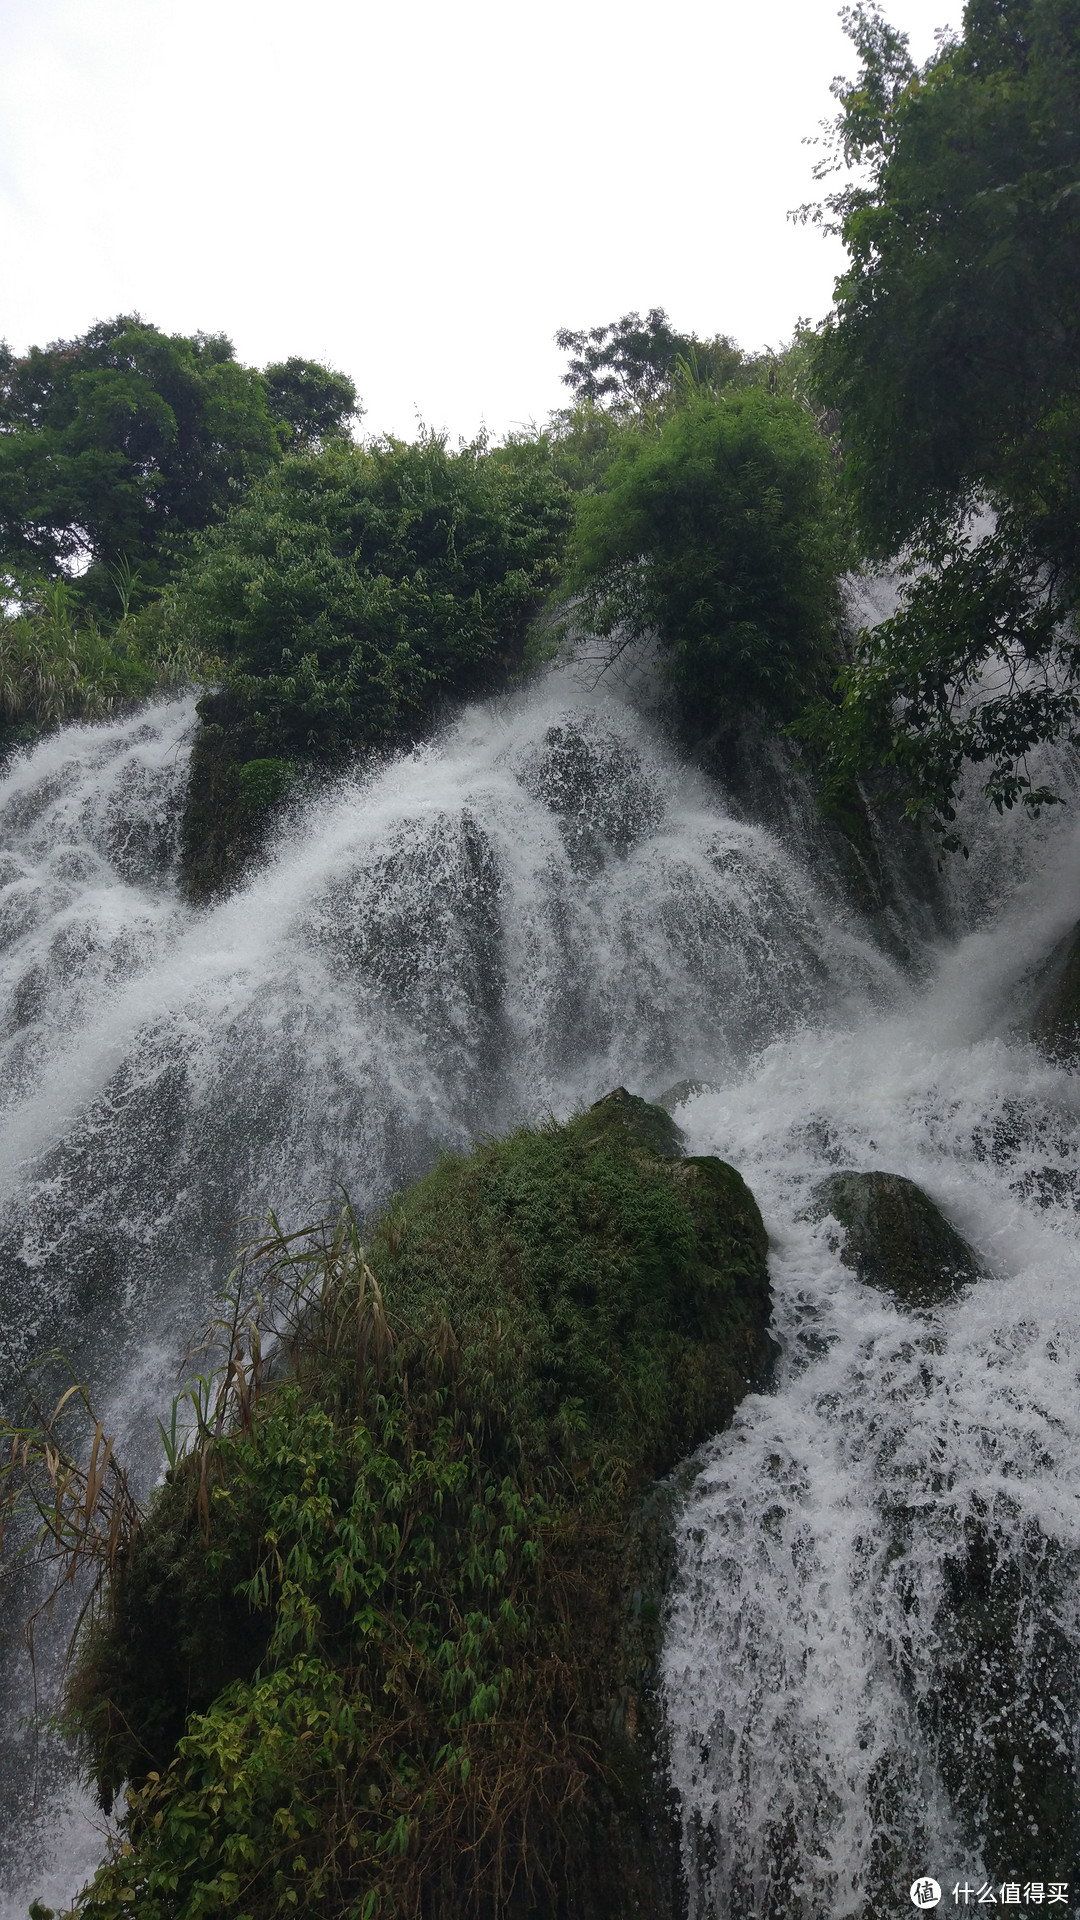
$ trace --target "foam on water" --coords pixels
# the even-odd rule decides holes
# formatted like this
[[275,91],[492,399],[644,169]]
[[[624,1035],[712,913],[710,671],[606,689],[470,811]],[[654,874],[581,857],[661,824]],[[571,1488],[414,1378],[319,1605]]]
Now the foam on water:
[[294,820],[260,873],[237,896],[208,911],[181,906],[169,866],[128,876],[113,848],[127,844],[133,761],[175,784],[153,802],[166,816],[182,774],[174,710],[89,739],[98,759],[74,790],[85,731],[64,751],[53,741],[0,787],[0,826],[17,867],[0,900],[10,915],[0,994],[5,1099],[0,1138],[8,1332],[24,1353],[60,1319],[79,1345],[68,1308],[79,1291],[125,1327],[179,1311],[186,1324],[198,1297],[226,1257],[220,1239],[240,1215],[272,1202],[294,1212],[320,1203],[342,1183],[364,1207],[478,1132],[570,1107],[626,1078],[656,1089],[683,1073],[712,1071],[854,994],[895,991],[891,969],[765,832],[731,819],[669,760],[625,708],[559,683],[496,707],[474,708],[442,741],[363,782],[344,783]]

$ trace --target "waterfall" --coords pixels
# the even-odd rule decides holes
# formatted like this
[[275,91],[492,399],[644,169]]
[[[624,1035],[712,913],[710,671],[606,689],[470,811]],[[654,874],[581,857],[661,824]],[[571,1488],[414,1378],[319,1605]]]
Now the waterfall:
[[[1080,1639],[1074,1608],[1077,1310],[1070,1238],[1080,1143],[1073,1083],[1009,1034],[1023,980],[1075,915],[1079,861],[1068,823],[972,825],[976,856],[952,887],[953,943],[926,944],[924,906],[911,914],[923,945],[918,982],[881,949],[822,860],[739,815],[616,690],[586,690],[563,669],[523,692],[470,707],[431,744],[298,800],[245,887],[213,908],[191,908],[178,894],[176,852],[193,705],[177,700],[105,726],[65,729],[16,761],[0,783],[0,1371],[62,1346],[147,1486],[160,1468],[154,1429],[247,1219],[274,1205],[287,1226],[323,1214],[345,1188],[361,1211],[377,1205],[449,1147],[592,1100],[619,1083],[651,1096],[684,1079],[707,1084],[678,1110],[694,1149],[732,1159],[758,1194],[772,1239],[781,1372],[701,1458],[678,1516],[679,1574],[666,1632],[662,1685],[696,1916],[868,1914],[899,1871],[984,1865],[970,1832],[990,1832],[986,1865],[998,1865],[997,1800],[975,1807],[962,1776],[995,1741],[995,1712],[1041,1715],[1036,1757],[1062,1754],[1078,1721],[1067,1653]],[[838,1165],[896,1170],[918,1179],[980,1248],[996,1276],[936,1319],[903,1314],[840,1268],[824,1225],[803,1218],[812,1181]],[[58,1748],[19,1723],[29,1684],[10,1616],[0,1830],[0,1916],[21,1920],[29,1896],[68,1897],[103,1847]],[[950,1615],[955,1541],[975,1536],[1022,1600],[1016,1700],[981,1702],[963,1687]],[[952,1755],[944,1701],[963,1702],[964,1736]]]
[[[691,1148],[734,1160],[755,1190],[769,1228],[781,1359],[773,1391],[744,1401],[732,1429],[705,1448],[681,1512],[662,1680],[693,1920],[820,1920],[898,1912],[909,1885],[926,1872],[943,1885],[949,1911],[984,1889],[1072,1882],[1068,1912],[1080,1903],[1077,1771],[1080,1735],[1080,1252],[1080,1086],[1012,1032],[1019,984],[1077,915],[1080,851],[1072,835],[1040,848],[1046,863],[993,921],[938,955],[931,984],[882,1017],[776,1040],[752,1066],[677,1109]],[[813,1184],[839,1167],[905,1173],[934,1197],[982,1256],[988,1277],[938,1314],[911,1313],[860,1282],[836,1260],[835,1230],[807,1216]],[[993,874],[984,855],[966,906],[973,913]],[[1016,843],[998,865],[998,882],[1017,871]]]

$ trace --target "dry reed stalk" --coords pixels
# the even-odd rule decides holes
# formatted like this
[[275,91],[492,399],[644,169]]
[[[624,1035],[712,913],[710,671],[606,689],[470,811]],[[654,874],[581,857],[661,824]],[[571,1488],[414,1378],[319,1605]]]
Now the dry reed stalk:
[[[143,1517],[115,1448],[115,1436],[105,1434],[103,1421],[96,1416],[85,1387],[76,1380],[61,1394],[51,1413],[43,1413],[27,1375],[28,1418],[22,1424],[0,1417],[0,1445],[7,1441],[6,1456],[0,1455],[0,1561],[11,1530],[16,1532],[15,1560],[31,1557],[51,1571],[51,1586],[27,1619],[25,1634],[33,1657],[35,1623],[52,1612],[63,1588],[76,1590],[83,1575],[90,1581],[69,1642],[68,1659],[84,1625],[110,1591],[130,1557]],[[77,1449],[77,1438],[60,1433],[62,1416],[78,1412],[92,1425],[88,1452]]]

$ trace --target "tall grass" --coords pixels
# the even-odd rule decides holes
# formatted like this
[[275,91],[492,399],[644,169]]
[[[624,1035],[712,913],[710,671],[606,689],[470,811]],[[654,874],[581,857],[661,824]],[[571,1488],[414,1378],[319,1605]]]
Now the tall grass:
[[76,584],[62,580],[17,582],[15,596],[0,604],[0,744],[25,741],[68,722],[102,720],[152,694],[209,677],[213,666],[158,602],[133,611],[134,578],[128,569],[115,570],[120,617],[110,626],[80,603]]

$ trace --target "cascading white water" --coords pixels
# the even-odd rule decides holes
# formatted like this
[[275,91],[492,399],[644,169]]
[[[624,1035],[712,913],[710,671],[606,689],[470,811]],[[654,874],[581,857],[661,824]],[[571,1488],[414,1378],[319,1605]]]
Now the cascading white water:
[[[858,1913],[916,1837],[962,1860],[967,1811],[947,1782],[933,1720],[934,1675],[951,1656],[941,1622],[947,1532],[987,1500],[986,1529],[1013,1510],[1057,1543],[1044,1611],[1065,1638],[1070,1501],[1055,1463],[1068,1453],[1069,1335],[1047,1359],[1045,1322],[1063,1282],[1076,1124],[1069,1080],[1002,1038],[1015,981],[1068,921],[1067,832],[1006,837],[1059,862],[1059,880],[1031,893],[1003,933],[976,933],[920,998],[823,877],[764,830],[733,817],[713,788],[679,764],[625,703],[557,674],[525,693],[470,709],[434,744],[304,804],[245,888],[212,910],[183,905],[174,876],[191,707],[178,701],[108,727],[64,731],[13,766],[0,786],[0,1289],[8,1367],[62,1343],[150,1479],[154,1417],[229,1265],[240,1219],[273,1204],[288,1222],[318,1214],[344,1185],[360,1208],[375,1204],[450,1146],[594,1098],[620,1082],[648,1095],[690,1075],[723,1090],[693,1099],[680,1114],[696,1148],[731,1157],[759,1195],[772,1236],[783,1359],[777,1393],[755,1399],[711,1454],[680,1524],[681,1580],[667,1635],[664,1683],[699,1914]],[[858,1287],[799,1209],[813,1175],[837,1165],[884,1165],[919,1177],[993,1258],[1001,1274],[932,1328]],[[41,1765],[38,1812],[0,1822],[0,1914],[14,1920],[31,1894],[62,1899],[100,1844],[61,1819],[70,1777]],[[30,1741],[11,1729],[6,1776],[9,1808],[26,1798]],[[985,861],[956,914],[978,925],[995,885]],[[991,1422],[976,1381],[996,1369],[1012,1410]],[[1026,862],[1017,852],[1008,864],[1014,894]]]
[[[1077,1784],[1080,1732],[1080,1085],[1009,1032],[1018,982],[1075,918],[1080,892],[1080,848],[1067,838],[994,924],[941,956],[933,984],[885,1017],[776,1042],[753,1067],[677,1110],[692,1151],[717,1153],[739,1165],[759,1199],[769,1228],[781,1359],[773,1392],[744,1401],[732,1429],[709,1446],[681,1513],[662,1679],[694,1920],[827,1920],[902,1912],[917,1875],[934,1875],[952,1912],[990,1892],[1028,1915],[1046,1902],[1050,1884],[1071,1883],[1067,1912],[1080,1907]],[[907,1313],[837,1263],[835,1223],[807,1218],[813,1184],[838,1167],[898,1171],[921,1183],[969,1237],[993,1274],[936,1315]]]
[[[64,1323],[65,1338],[99,1351],[102,1318],[111,1319],[110,1343],[143,1345],[146,1324],[186,1326],[228,1254],[229,1231],[240,1215],[272,1202],[293,1211],[323,1204],[344,1184],[362,1207],[481,1131],[569,1106],[628,1075],[655,1088],[686,1072],[711,1072],[846,994],[888,990],[892,971],[764,832],[730,820],[668,760],[626,710],[598,698],[568,716],[566,684],[496,706],[476,707],[441,741],[363,783],[343,785],[300,817],[244,892],[210,912],[180,907],[169,864],[153,865],[178,803],[185,711],[174,707],[112,730],[63,734],[22,764],[0,790],[0,834],[11,858],[0,985],[5,1095],[0,1121],[0,1176],[8,1333],[24,1354]],[[83,1295],[94,1311],[74,1325],[68,1308]]]

